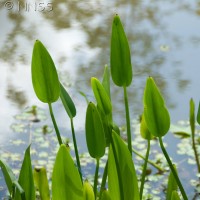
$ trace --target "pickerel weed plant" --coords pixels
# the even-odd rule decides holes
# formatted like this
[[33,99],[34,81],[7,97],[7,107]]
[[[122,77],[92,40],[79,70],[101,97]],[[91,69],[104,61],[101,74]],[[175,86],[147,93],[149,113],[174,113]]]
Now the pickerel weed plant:
[[[164,146],[162,137],[166,135],[170,126],[170,117],[163,98],[152,77],[147,78],[143,99],[144,109],[142,116],[140,129],[141,135],[147,142],[147,151],[145,157],[136,151],[132,145],[130,121],[127,88],[132,83],[132,66],[129,45],[120,17],[116,15],[113,20],[111,40],[111,53],[110,58],[111,74],[113,82],[118,86],[124,88],[124,100],[126,116],[127,134],[127,143],[121,138],[119,128],[113,121],[112,105],[110,87],[110,71],[108,66],[105,67],[103,78],[101,81],[94,77],[91,78],[91,87],[93,91],[96,102],[92,102],[87,99],[87,108],[85,122],[85,132],[87,145],[90,156],[96,160],[96,167],[93,184],[89,183],[82,173],[73,120],[76,115],[76,108],[70,96],[60,81],[53,60],[44,45],[38,40],[35,41],[32,57],[32,81],[34,90],[39,100],[48,104],[51,117],[55,130],[59,146],[54,165],[52,175],[52,185],[50,190],[45,167],[36,167],[32,170],[30,151],[31,146],[29,145],[25,153],[18,180],[14,175],[11,169],[4,161],[0,160],[0,163],[11,200],[36,200],[36,190],[38,191],[42,200],[137,200],[142,200],[146,171],[148,163],[157,168],[159,172],[165,171],[156,164],[149,160],[151,140],[157,137],[164,155],[169,165],[171,171],[169,177],[166,198],[168,200],[179,200],[178,187],[184,200],[188,199],[178,175],[178,171],[172,162]],[[56,122],[51,104],[55,102],[60,98],[71,122],[71,129],[76,159],[75,164],[68,147],[64,143]],[[144,159],[144,163],[140,187],[138,184],[139,177],[136,172],[132,156],[132,152]],[[107,148],[108,155],[101,182],[98,181],[100,160],[105,154]],[[191,99],[190,116],[190,120],[194,150],[195,152],[194,138],[194,105]],[[198,113],[197,120],[200,124],[200,110]],[[195,153],[197,161],[198,156]]]

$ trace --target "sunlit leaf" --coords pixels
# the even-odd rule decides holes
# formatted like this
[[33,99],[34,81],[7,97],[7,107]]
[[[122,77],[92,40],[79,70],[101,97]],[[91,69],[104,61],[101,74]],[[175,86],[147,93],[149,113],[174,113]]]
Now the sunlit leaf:
[[110,191],[104,190],[102,194],[102,196],[101,200],[111,200],[111,198],[109,192]]
[[35,168],[33,172],[34,180],[35,185],[37,189],[38,189],[40,194],[40,198],[43,200],[50,200],[50,194],[48,182],[46,170],[43,166],[42,168]]
[[[19,184],[21,185],[24,190],[26,198],[27,199],[31,200],[35,200],[35,190],[33,177],[31,161],[30,152],[30,146],[26,149],[24,158],[20,172],[19,179]],[[15,198],[15,200],[19,200],[21,199],[20,194],[17,190],[17,192]]]
[[60,147],[56,157],[56,159],[53,170],[52,179],[52,200],[73,200],[71,199],[78,200],[84,200],[83,195],[83,188],[79,173],[71,157],[67,148],[63,143]]
[[86,128],[86,139],[88,150],[92,158],[99,158],[103,156],[105,153],[105,145],[106,147],[105,135],[101,118],[100,117],[99,113],[95,105],[91,102],[88,105],[86,115],[85,130]]
[[155,83],[152,77],[148,77],[150,78],[147,78],[146,85],[144,92],[144,99],[143,97],[144,105],[144,115],[146,124],[149,130],[153,135],[157,137],[161,137],[165,135],[168,131],[170,126],[170,117],[163,98],[160,93],[160,92]]
[[128,41],[122,24],[119,16],[117,14],[114,18],[112,26],[111,45],[110,64],[111,68],[111,72],[112,78],[114,82],[117,86],[128,86],[131,84],[132,80],[132,69],[130,51]]
[[147,127],[145,120],[144,115],[142,115],[140,126],[140,133],[143,138],[147,140],[150,140],[154,138],[154,137],[150,132]]
[[180,196],[179,196],[177,191],[175,189],[172,193],[171,199],[169,200],[180,200]]
[[93,189],[90,183],[86,180],[85,182],[84,180],[83,187],[83,192],[84,200],[94,200],[95,198],[94,194]]
[[49,103],[55,102],[59,98],[60,92],[60,84],[58,78],[57,72],[53,61],[50,55],[47,50],[42,43],[38,40],[37,39],[34,45],[32,57],[32,69],[31,67],[32,73],[32,82],[34,90],[37,96],[42,102]]
[[109,69],[107,65],[105,65],[104,72],[103,76],[102,85],[106,91],[109,98],[111,99],[110,90],[110,73]]
[[62,86],[64,85],[60,84],[60,90],[61,88],[60,97],[61,99],[65,109],[70,119],[71,118],[72,118],[76,116],[76,109],[74,104],[71,98],[64,87]]
[[101,111],[107,115],[111,113],[112,111],[112,106],[108,95],[105,89],[102,85],[99,80],[93,77],[92,79],[91,77],[91,83],[94,94],[95,97],[97,102],[97,106],[99,107]]
[[[124,200],[128,199],[131,200],[139,199],[139,192],[137,178],[136,172],[135,170],[133,161],[130,153],[126,145],[119,135],[113,131],[112,135],[113,137],[113,143],[111,147],[110,148],[108,162],[108,186],[111,198],[111,199],[120,200],[121,195],[122,195]],[[123,194],[119,195],[122,191],[121,189],[120,191],[120,183],[122,186],[123,192]]]

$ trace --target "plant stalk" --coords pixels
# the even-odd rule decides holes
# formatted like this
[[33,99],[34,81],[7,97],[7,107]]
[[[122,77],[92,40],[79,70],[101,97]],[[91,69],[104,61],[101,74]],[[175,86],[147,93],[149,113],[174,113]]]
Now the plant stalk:
[[145,179],[147,166],[148,160],[150,149],[150,140],[148,140],[148,144],[147,149],[145,160],[143,169],[141,182],[140,191],[140,200],[142,200],[143,191],[144,187]]
[[177,184],[179,187],[181,193],[184,200],[188,200],[187,196],[183,187],[177,174],[171,161],[165,148],[163,144],[162,138],[160,136],[159,139],[160,146],[165,157],[167,161],[172,172],[174,177],[176,180]]
[[82,172],[80,162],[78,150],[77,146],[75,133],[73,121],[73,118],[70,118],[71,126],[72,133],[73,141],[75,152],[77,164],[79,173],[80,175],[82,183],[83,181],[82,176]]
[[108,173],[108,161],[107,159],[106,165],[104,169],[104,171],[101,185],[99,199],[101,200],[102,195],[104,188],[105,190],[106,181]]
[[128,144],[128,148],[131,154],[132,157],[132,145],[131,132],[130,119],[129,110],[128,97],[127,93],[126,86],[122,87],[124,88],[124,101],[125,103],[126,117],[127,133]]
[[96,161],[96,168],[95,172],[94,185],[94,190],[95,200],[97,199],[97,190],[98,178],[99,164],[99,158],[97,158]]
[[54,116],[51,103],[48,103],[49,107],[49,109],[52,121],[56,132],[57,138],[60,146],[62,143],[63,143],[61,138],[59,130]]
[[[162,173],[166,170],[163,169],[151,160],[149,158],[147,162],[157,169],[158,169],[159,172]],[[133,153],[135,154],[144,160],[145,160],[145,157],[138,152],[138,151],[133,148],[132,149]]]

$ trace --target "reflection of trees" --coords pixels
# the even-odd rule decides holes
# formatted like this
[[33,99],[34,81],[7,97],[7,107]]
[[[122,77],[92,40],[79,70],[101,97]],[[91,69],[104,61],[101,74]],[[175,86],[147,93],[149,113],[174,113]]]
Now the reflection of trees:
[[[100,76],[103,72],[103,68],[104,64],[109,64],[109,49],[111,28],[113,13],[118,12],[123,20],[132,51],[132,59],[134,70],[134,79],[136,83],[129,90],[133,97],[132,102],[139,102],[141,98],[142,92],[138,92],[138,88],[143,89],[146,77],[152,75],[155,77],[159,85],[165,93],[166,99],[170,99],[166,90],[167,81],[162,76],[162,67],[166,61],[166,57],[164,53],[160,51],[158,40],[161,38],[165,37],[174,43],[181,44],[180,40],[173,34],[166,32],[167,28],[163,20],[167,16],[177,11],[183,10],[198,15],[199,6],[198,2],[194,9],[191,4],[186,1],[180,3],[174,0],[170,0],[166,5],[163,5],[164,2],[154,0],[150,2],[144,3],[144,1],[135,0],[130,2],[122,0],[114,1],[76,1],[52,0],[53,11],[48,13],[39,13],[58,30],[70,28],[75,24],[81,27],[81,29],[88,35],[87,44],[91,49],[100,48],[99,54],[90,61],[86,67],[82,65],[81,60],[78,72],[81,76],[77,82],[77,87],[82,90],[83,80],[89,80],[92,75]],[[42,30],[41,26],[36,27],[30,26],[29,30],[26,27],[26,16],[22,13],[8,11],[9,20],[13,22],[14,26],[6,38],[5,42],[0,51],[0,58],[13,66],[16,60],[26,63],[27,61],[23,54],[19,56],[18,51],[19,45],[17,40],[18,36],[23,37],[25,41],[30,41],[31,45],[34,38],[34,32],[38,32]],[[177,77],[180,79],[177,83],[185,83],[177,86],[182,88],[187,86],[187,80],[182,80],[181,76]],[[113,93],[120,97],[116,91]],[[73,51],[81,51],[79,48]],[[13,59],[10,60],[11,54]],[[172,2],[173,6],[169,6]],[[178,70],[174,70],[175,74]]]

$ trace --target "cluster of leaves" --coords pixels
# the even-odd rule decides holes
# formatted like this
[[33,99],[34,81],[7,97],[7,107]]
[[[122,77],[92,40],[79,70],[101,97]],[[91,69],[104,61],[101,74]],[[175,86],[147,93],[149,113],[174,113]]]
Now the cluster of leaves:
[[[96,101],[95,103],[88,101],[85,123],[86,142],[90,156],[96,160],[96,167],[93,187],[87,180],[83,180],[81,165],[76,141],[76,137],[73,123],[73,119],[76,115],[76,108],[71,98],[59,80],[53,60],[44,45],[38,40],[36,41],[33,49],[32,62],[32,81],[35,93],[41,101],[48,104],[51,117],[55,130],[58,142],[60,146],[56,156],[52,174],[52,193],[51,195],[45,167],[32,169],[30,153],[30,145],[26,150],[18,181],[12,171],[4,161],[0,160],[0,163],[9,192],[11,199],[18,200],[36,200],[35,190],[39,190],[40,198],[44,200],[48,200],[52,198],[54,200],[97,200],[125,200],[129,199],[138,200],[143,198],[143,191],[145,180],[146,171],[150,149],[150,141],[157,136],[162,151],[169,165],[171,171],[168,183],[166,199],[173,200],[179,200],[178,187],[184,200],[188,199],[184,189],[179,179],[176,168],[172,163],[163,144],[162,137],[167,134],[170,126],[170,117],[163,98],[152,77],[147,78],[143,101],[144,107],[144,111],[142,115],[140,131],[143,138],[148,141],[146,155],[144,159],[144,165],[142,174],[141,185],[138,185],[138,179],[132,157],[133,148],[132,147],[131,130],[128,101],[127,88],[132,83],[132,69],[130,51],[128,41],[119,17],[117,14],[113,19],[111,42],[111,50],[110,63],[112,79],[116,85],[123,88],[124,92],[124,100],[126,116],[127,134],[127,145],[121,137],[119,129],[113,121],[112,112],[112,105],[110,91],[110,74],[109,69],[106,65],[102,82],[95,78],[91,78],[91,85]],[[53,113],[52,104],[58,100],[59,97],[62,101],[63,105],[70,119],[74,147],[76,158],[76,166],[70,154],[69,149],[63,141]],[[99,165],[99,161],[105,155],[106,147],[108,150],[108,156],[101,183],[98,183]],[[191,105],[191,115],[190,119],[192,134],[194,131],[194,110],[192,102]]]

